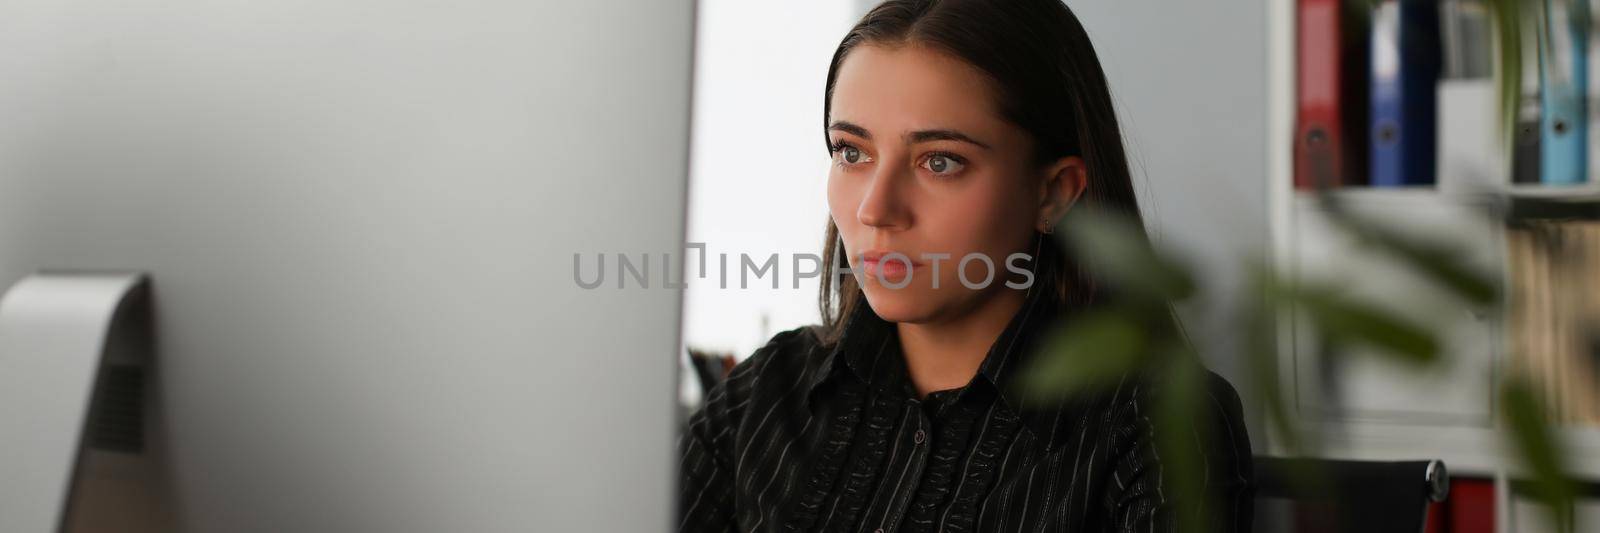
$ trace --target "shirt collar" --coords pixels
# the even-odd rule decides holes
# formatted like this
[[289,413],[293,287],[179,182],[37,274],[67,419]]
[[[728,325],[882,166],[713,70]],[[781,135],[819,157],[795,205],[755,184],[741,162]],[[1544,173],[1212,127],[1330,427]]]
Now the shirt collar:
[[828,351],[807,385],[806,404],[810,406],[817,390],[843,373],[850,372],[861,382],[871,384],[873,373],[877,366],[891,357],[898,359],[900,355],[898,337],[894,325],[878,316],[863,299],[846,317],[840,336],[830,345],[825,347]]
[[[1019,415],[1036,432],[1052,431],[1056,414],[1024,412],[1029,404],[1015,385],[1016,378],[1026,369],[1025,362],[1042,344],[1049,332],[1066,314],[1055,298],[1056,292],[1048,281],[1034,284],[1028,291],[1023,304],[991,346],[973,382],[985,382],[997,389],[1006,407]],[[847,373],[872,387],[882,389],[903,388],[909,393],[910,389],[895,325],[879,317],[864,300],[847,317],[841,336],[831,346],[807,385],[806,403],[809,409],[818,389]]]

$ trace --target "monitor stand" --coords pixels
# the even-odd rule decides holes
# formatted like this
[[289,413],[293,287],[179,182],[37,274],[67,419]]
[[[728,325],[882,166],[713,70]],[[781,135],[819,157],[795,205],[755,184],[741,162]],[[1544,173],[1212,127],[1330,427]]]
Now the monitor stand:
[[0,532],[41,533],[56,531],[173,531],[170,490],[159,439],[153,362],[154,338],[148,282],[141,273],[49,271],[26,277],[0,297],[0,438],[5,444],[0,456]]

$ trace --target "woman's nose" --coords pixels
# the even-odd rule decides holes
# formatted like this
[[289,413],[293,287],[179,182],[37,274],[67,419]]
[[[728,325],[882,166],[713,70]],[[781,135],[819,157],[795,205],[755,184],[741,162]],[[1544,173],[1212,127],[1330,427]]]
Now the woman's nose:
[[867,226],[895,229],[902,229],[910,224],[910,216],[902,190],[903,180],[899,166],[888,161],[882,161],[876,168],[858,209],[858,221]]

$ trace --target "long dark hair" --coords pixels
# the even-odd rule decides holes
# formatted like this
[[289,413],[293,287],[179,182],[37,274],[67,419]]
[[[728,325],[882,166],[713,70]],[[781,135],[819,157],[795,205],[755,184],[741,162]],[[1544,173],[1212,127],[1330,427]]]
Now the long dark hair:
[[[832,57],[824,98],[824,141],[831,145],[826,132],[831,111],[831,100],[840,64],[855,47],[869,43],[889,45],[914,44],[929,46],[952,54],[990,75],[997,89],[1002,117],[1025,130],[1034,141],[1033,161],[1040,166],[1072,154],[1082,157],[1087,167],[1088,186],[1078,201],[1131,219],[1145,233],[1132,184],[1122,137],[1102,67],[1083,26],[1061,0],[887,0],[866,14],[845,36]],[[837,227],[830,218],[826,228],[823,256],[824,271],[819,299],[824,334],[831,340],[838,338],[846,319],[865,299],[854,277],[838,275],[848,265]],[[1086,306],[1095,302],[1097,284],[1056,239],[1042,238],[1036,259],[1036,283],[1043,283],[1062,307]]]

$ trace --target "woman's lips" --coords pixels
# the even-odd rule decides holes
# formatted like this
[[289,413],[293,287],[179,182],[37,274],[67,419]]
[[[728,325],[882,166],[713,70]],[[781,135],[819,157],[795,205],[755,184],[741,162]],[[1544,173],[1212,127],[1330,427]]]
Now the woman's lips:
[[920,266],[919,262],[910,259],[909,255],[904,254],[889,256],[894,252],[879,250],[872,250],[862,254],[862,263],[867,275],[882,280],[898,283],[911,273],[915,267]]
[[886,279],[892,282],[898,282],[907,275],[908,269],[905,263],[897,260],[881,261],[874,260],[865,262],[867,274],[870,276]]

